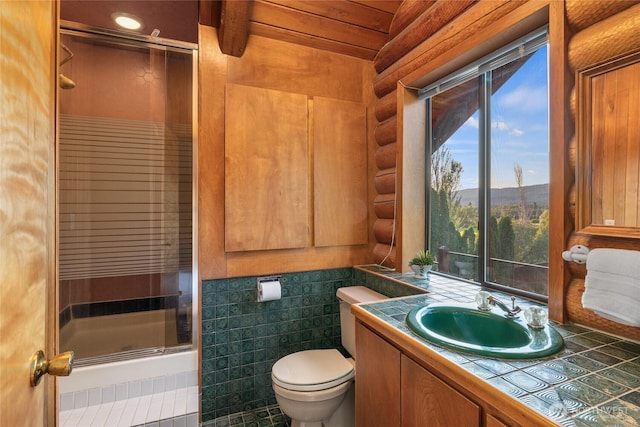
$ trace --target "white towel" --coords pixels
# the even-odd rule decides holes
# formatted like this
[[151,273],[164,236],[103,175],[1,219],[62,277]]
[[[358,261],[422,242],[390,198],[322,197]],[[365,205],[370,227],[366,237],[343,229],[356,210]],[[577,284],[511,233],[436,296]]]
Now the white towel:
[[594,290],[588,291],[586,289],[582,299],[583,308],[592,310],[597,314],[610,320],[632,326],[640,326],[640,300],[630,298],[618,297],[609,292]]
[[585,280],[585,291],[582,298],[582,304],[585,309],[592,310],[598,315],[617,322],[633,326],[640,326],[640,252],[614,249],[593,249],[587,257],[587,274]]
[[587,271],[597,271],[614,274],[622,275],[636,279],[640,278],[640,251],[616,249],[604,248],[598,248],[590,251],[587,257],[587,264],[586,262]]
[[640,278],[636,279],[633,279],[629,277],[615,274],[605,273],[597,271],[588,271],[585,280],[585,288],[591,290],[597,290],[607,292],[616,297],[633,298],[640,301]]

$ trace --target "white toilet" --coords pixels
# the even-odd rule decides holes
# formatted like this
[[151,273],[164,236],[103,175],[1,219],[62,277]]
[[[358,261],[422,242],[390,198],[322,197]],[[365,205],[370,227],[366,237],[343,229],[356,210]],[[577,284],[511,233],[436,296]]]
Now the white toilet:
[[[292,427],[354,427],[354,387],[355,363],[353,359],[344,357],[337,349],[323,349],[301,351],[286,356],[277,361],[272,368],[272,383],[276,398],[281,410],[292,419]],[[340,314],[342,345],[355,359],[355,319],[350,310],[351,304],[381,300],[388,298],[363,286],[343,287],[337,290],[337,296],[340,301]]]

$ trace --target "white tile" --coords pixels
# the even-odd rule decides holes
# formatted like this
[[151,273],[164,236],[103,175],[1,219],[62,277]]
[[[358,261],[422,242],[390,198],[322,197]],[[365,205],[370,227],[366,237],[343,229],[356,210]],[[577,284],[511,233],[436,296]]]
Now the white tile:
[[117,425],[119,427],[129,427],[133,425],[133,420],[140,398],[130,398],[126,400],[124,409],[122,411],[120,419]]
[[117,401],[122,400],[126,400],[128,397],[128,384],[126,383],[121,383],[116,385],[115,390],[115,400]]
[[71,411],[67,411],[69,410],[65,411],[60,411],[58,415],[58,424],[56,424],[60,427],[62,427],[64,426],[66,421],[70,418],[71,414]]
[[102,389],[100,388],[93,388],[88,390],[88,406],[92,406],[101,404],[102,402]]
[[117,401],[109,403],[103,405],[104,407],[109,409],[103,417],[104,423],[101,427],[112,427],[117,426],[119,421],[121,417],[122,411],[125,405],[126,405],[126,401]]
[[98,406],[98,409],[92,422],[91,427],[102,427],[114,425],[107,422],[112,409],[114,405],[112,401],[109,403],[105,403]]
[[197,386],[198,384],[198,371],[191,371],[188,373],[187,380],[187,386]]
[[78,423],[78,426],[90,426],[94,419],[97,412],[98,406],[88,406],[84,412]]
[[177,389],[175,394],[174,411],[174,416],[178,416],[183,415],[187,413],[187,400],[188,388]]
[[163,396],[162,404],[159,419],[161,420],[174,417],[174,406],[176,398],[176,394],[175,390],[173,391],[166,391]]
[[199,425],[199,418],[198,413],[192,413],[187,415],[187,427],[198,427]]
[[153,394],[162,393],[165,391],[165,378],[166,377],[162,376],[161,377],[157,377],[153,378]]
[[147,395],[139,398],[139,401],[134,414],[131,425],[135,425],[144,424],[147,417],[147,413],[149,409],[151,402],[151,395]]
[[171,419],[163,419],[159,421],[159,427],[173,427],[174,425],[173,420]]
[[102,403],[106,403],[113,402],[115,399],[115,386],[116,385],[112,384],[106,386],[102,388]]
[[141,381],[133,381],[128,383],[128,397],[131,398],[135,398],[141,396]]
[[87,390],[82,390],[74,392],[74,409],[84,408],[87,407],[88,401],[88,394]]
[[74,394],[75,393],[72,392],[68,393],[64,393],[60,394],[60,412],[68,411],[74,408]]
[[187,396],[187,413],[189,414],[198,412],[199,408],[199,402],[198,387],[190,387]]
[[184,415],[174,418],[173,423],[173,427],[186,427],[187,425],[187,416],[185,415]]
[[72,411],[68,411],[68,417],[62,427],[76,427],[80,426],[79,422],[83,415],[87,407],[83,407],[83,408],[71,410]]
[[151,396],[151,400],[145,422],[159,421],[163,403],[163,393],[158,393]]
[[175,390],[176,388],[176,375],[174,374],[172,375],[167,375],[165,378],[165,387],[164,391],[168,391]]
[[188,374],[187,372],[181,372],[176,374],[176,388],[183,388],[187,386],[187,382]]
[[152,378],[148,378],[141,381],[141,391],[140,395],[143,396],[151,395],[153,392],[153,380]]

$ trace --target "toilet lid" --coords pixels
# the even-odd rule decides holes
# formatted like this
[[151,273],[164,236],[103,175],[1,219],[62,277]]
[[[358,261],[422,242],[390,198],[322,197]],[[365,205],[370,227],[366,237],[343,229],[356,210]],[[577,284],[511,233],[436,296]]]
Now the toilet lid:
[[343,383],[354,377],[354,366],[336,349],[325,349],[321,350],[307,350],[294,353],[283,357],[274,364],[272,370],[272,381],[281,387],[291,390],[304,391],[313,391],[327,389]]

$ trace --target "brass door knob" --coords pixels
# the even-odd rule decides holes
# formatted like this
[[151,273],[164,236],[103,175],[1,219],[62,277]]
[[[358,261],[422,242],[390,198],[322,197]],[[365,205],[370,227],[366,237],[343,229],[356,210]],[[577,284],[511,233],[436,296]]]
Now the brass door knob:
[[38,385],[43,375],[48,374],[56,376],[67,376],[71,374],[74,360],[74,352],[70,351],[62,353],[49,360],[47,360],[42,350],[39,350],[33,355],[31,363],[31,368],[30,383],[33,388]]

